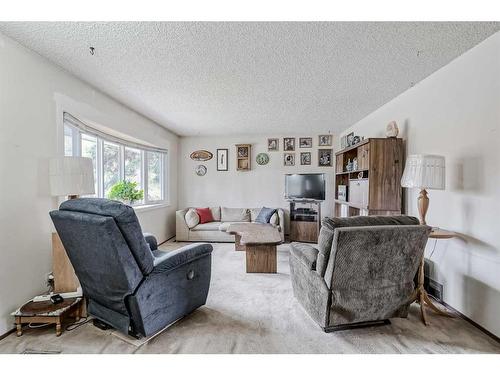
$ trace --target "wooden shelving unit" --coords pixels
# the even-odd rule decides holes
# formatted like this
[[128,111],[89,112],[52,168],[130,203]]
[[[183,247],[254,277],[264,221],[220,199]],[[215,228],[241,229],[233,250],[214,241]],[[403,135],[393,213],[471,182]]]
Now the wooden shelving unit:
[[247,171],[251,169],[251,144],[237,144],[236,147],[236,155],[237,159],[236,162],[237,170],[240,171]]
[[[335,216],[380,215],[397,215],[402,213],[402,188],[400,182],[404,166],[404,155],[403,140],[399,138],[369,138],[353,146],[347,148],[336,153],[335,198],[334,196]],[[347,201],[338,199],[338,185],[347,185]],[[352,160],[357,157],[357,170],[347,171],[348,160]]]

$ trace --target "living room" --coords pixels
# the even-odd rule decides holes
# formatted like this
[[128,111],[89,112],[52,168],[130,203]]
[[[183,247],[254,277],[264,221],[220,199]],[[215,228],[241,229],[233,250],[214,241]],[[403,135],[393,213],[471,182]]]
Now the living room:
[[[0,253],[0,354],[47,354],[447,354],[500,353],[500,241],[494,225],[499,206],[497,149],[500,124],[500,26],[495,14],[432,20],[395,15],[384,21],[311,21],[289,16],[286,22],[268,22],[255,15],[250,23],[234,17],[181,22],[166,20],[140,21],[132,14],[129,22],[72,22],[82,18],[61,14],[60,21],[32,22],[16,14],[0,21],[0,122],[3,176],[1,225],[4,244]],[[100,19],[116,19],[104,11]]]

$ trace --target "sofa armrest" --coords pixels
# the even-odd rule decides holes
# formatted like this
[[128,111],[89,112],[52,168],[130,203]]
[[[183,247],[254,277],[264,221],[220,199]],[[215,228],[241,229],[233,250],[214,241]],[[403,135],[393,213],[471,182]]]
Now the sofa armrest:
[[154,252],[155,259],[154,260],[154,267],[152,273],[162,273],[169,272],[183,265],[191,262],[205,256],[210,256],[213,249],[212,245],[205,243],[190,244],[174,251],[169,252],[165,252],[158,250]]
[[294,256],[298,260],[305,266],[310,270],[316,270],[316,262],[318,254],[318,250],[312,246],[307,244],[299,243],[295,242],[291,244],[291,256]]
[[157,241],[156,237],[152,234],[148,233],[143,233],[143,235],[151,250],[152,251],[157,250],[158,248]]
[[279,220],[278,224],[280,228],[280,233],[281,239],[284,244],[285,240],[285,212],[282,208],[278,208],[277,211],[278,216]]
[[189,239],[189,228],[185,220],[185,216],[188,210],[189,209],[184,209],[176,211],[176,241],[188,241]]

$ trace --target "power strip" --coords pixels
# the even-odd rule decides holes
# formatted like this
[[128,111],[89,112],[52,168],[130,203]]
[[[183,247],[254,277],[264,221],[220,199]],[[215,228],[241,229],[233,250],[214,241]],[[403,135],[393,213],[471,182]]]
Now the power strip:
[[42,295],[34,297],[32,301],[35,302],[39,302],[46,301],[50,300],[51,296],[58,294],[63,298],[65,299],[70,298],[75,298],[82,297],[82,292],[81,288],[78,288],[78,290],[74,292],[60,293],[53,293],[45,295]]

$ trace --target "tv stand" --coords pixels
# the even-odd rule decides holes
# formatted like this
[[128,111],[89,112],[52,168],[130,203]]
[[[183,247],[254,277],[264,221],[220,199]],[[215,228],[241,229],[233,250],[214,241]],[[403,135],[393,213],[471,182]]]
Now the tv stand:
[[297,199],[289,201],[290,207],[290,241],[317,243],[321,224],[321,205],[322,201],[312,200]]

